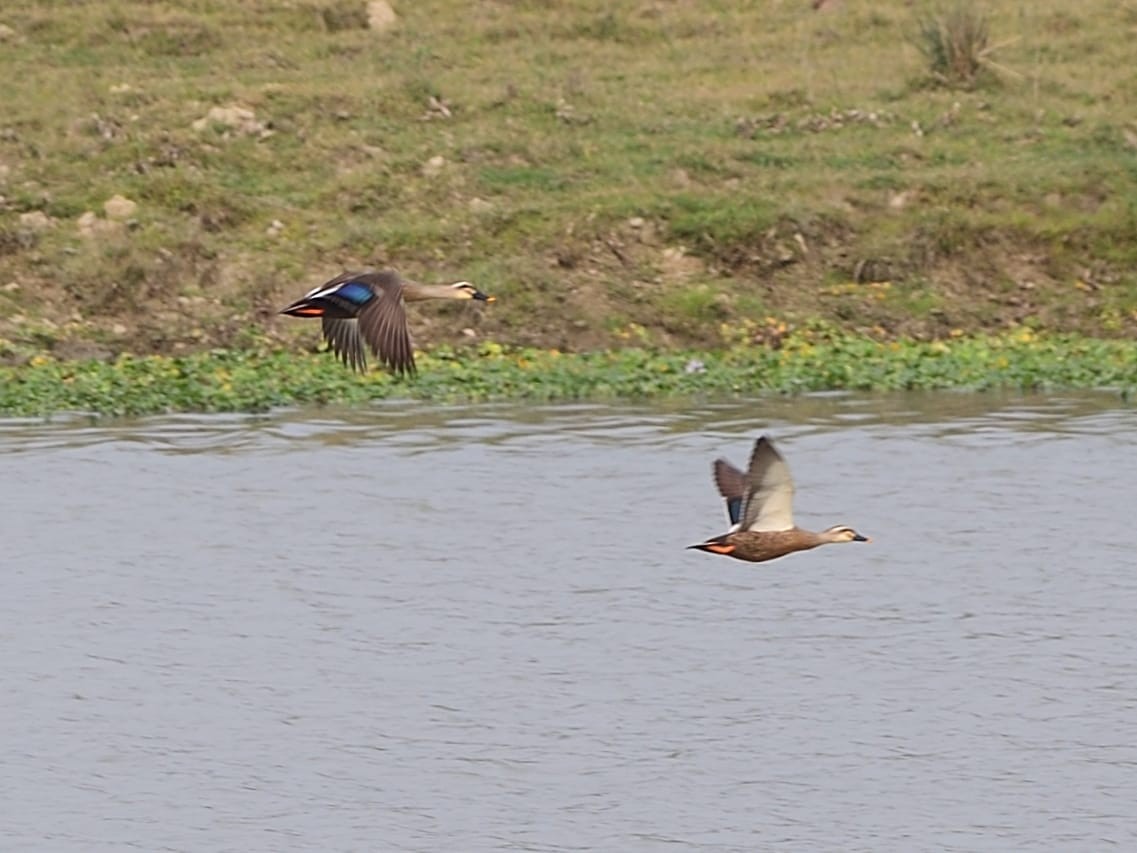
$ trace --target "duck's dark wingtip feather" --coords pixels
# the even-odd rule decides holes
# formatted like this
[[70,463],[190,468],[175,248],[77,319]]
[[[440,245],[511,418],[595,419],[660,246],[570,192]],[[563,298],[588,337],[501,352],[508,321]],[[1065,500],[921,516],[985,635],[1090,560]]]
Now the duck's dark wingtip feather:
[[713,479],[720,494],[723,498],[729,499],[737,497],[742,497],[745,491],[745,474],[725,459],[720,458],[715,460],[712,466]]
[[392,375],[403,377],[414,377],[417,373],[417,369],[413,361],[384,360],[384,364]]

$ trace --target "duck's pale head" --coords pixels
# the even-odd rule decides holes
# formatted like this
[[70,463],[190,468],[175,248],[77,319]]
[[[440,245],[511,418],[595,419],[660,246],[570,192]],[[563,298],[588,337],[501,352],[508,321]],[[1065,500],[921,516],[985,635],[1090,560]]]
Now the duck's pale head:
[[495,301],[495,297],[487,295],[481,291],[471,283],[467,281],[459,281],[450,286],[455,292],[455,298],[462,299],[471,299],[491,303]]
[[839,542],[871,542],[871,539],[859,533],[851,527],[844,525],[837,525],[824,531],[822,535],[828,542],[838,543]]

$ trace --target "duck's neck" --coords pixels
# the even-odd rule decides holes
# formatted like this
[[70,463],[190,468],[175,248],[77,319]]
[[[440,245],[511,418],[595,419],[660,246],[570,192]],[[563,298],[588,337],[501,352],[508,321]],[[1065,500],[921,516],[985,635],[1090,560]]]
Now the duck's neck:
[[429,299],[460,299],[469,298],[466,293],[449,285],[423,284],[413,281],[403,280],[403,297],[405,301],[417,301]]
[[807,530],[800,528],[795,528],[796,537],[802,550],[812,549],[822,545],[832,543],[834,540],[827,537],[824,532],[816,532]]

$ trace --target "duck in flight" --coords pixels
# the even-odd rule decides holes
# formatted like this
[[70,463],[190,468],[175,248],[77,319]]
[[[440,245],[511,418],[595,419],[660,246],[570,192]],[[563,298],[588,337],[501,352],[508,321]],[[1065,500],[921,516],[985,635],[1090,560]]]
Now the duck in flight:
[[755,442],[748,469],[745,473],[723,459],[716,459],[713,467],[716,486],[726,502],[728,515],[732,525],[728,532],[688,547],[751,562],[761,562],[832,543],[872,541],[849,526],[838,525],[817,533],[796,527],[793,517],[794,484],[787,464],[769,439],[763,436]]
[[495,301],[465,280],[447,286],[422,284],[403,278],[393,269],[377,272],[345,273],[312,290],[279,313],[299,317],[321,317],[323,334],[333,352],[350,368],[363,372],[367,368],[365,342],[379,361],[398,374],[415,374],[414,353],[404,303],[432,299],[478,300],[488,303]]

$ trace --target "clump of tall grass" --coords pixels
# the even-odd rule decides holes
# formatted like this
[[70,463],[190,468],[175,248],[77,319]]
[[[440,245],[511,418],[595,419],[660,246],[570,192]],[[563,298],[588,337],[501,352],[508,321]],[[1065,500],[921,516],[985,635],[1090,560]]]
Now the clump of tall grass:
[[975,85],[984,72],[992,70],[1010,71],[992,61],[991,54],[1004,44],[991,45],[989,23],[986,11],[972,3],[961,0],[951,7],[922,13],[918,19],[918,29],[915,40],[917,46],[927,61],[933,78],[939,83],[954,87],[969,88]]

